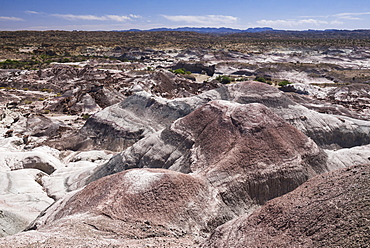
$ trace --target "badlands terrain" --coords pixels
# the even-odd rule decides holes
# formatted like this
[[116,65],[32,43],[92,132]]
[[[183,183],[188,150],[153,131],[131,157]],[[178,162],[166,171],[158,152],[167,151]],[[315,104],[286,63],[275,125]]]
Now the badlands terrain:
[[0,247],[333,247],[370,247],[370,31],[281,32],[277,31],[248,34],[211,35],[188,32],[71,32],[56,31],[36,32],[0,32],[0,211]]

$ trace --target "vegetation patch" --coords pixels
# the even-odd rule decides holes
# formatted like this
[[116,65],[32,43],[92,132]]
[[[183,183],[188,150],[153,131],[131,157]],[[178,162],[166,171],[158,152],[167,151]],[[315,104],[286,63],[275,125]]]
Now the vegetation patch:
[[222,75],[221,77],[221,75],[217,77],[216,80],[223,84],[228,84],[236,80],[234,80],[234,79],[228,76]]
[[288,80],[284,80],[280,82],[279,81],[278,86],[283,87],[291,84],[293,83],[288,81]]
[[255,81],[265,83],[271,85],[272,85],[272,82],[269,80],[263,77],[257,77],[253,80]]
[[186,74],[191,74],[191,72],[186,70],[187,69],[181,68],[180,69],[172,70],[168,70],[171,72],[177,74],[185,75]]

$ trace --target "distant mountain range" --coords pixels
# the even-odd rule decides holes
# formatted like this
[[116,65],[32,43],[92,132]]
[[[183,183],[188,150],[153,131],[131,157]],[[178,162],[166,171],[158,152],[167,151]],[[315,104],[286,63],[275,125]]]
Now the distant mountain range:
[[370,30],[339,30],[335,29],[317,30],[310,29],[306,30],[297,31],[279,30],[268,27],[263,27],[249,28],[244,30],[240,29],[236,29],[223,27],[219,28],[201,27],[200,28],[192,27],[182,27],[178,28],[173,28],[175,29],[167,28],[159,28],[147,30],[134,29],[126,30],[112,30],[118,32],[153,32],[166,31],[193,32],[207,34],[224,34],[247,33],[253,33],[270,32],[274,31],[275,32],[291,32],[295,33],[297,32],[308,33],[312,33],[347,32],[366,32]]
[[245,30],[228,28],[223,28],[225,27],[219,28],[211,28],[203,27],[199,28],[189,27],[183,27],[179,28],[172,29],[168,28],[161,28],[146,30],[133,29],[129,30],[115,30],[113,31],[121,32],[125,32],[129,31],[133,32],[150,31],[154,32],[163,31],[185,31],[201,33],[208,33],[221,34],[242,33],[255,33],[269,31],[275,31],[273,28],[265,27],[249,28]]

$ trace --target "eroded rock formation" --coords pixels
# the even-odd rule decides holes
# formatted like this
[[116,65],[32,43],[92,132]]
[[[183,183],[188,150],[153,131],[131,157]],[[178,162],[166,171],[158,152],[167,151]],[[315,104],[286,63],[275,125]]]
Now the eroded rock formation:
[[275,113],[297,128],[311,138],[322,147],[347,148],[369,144],[370,138],[367,134],[370,132],[370,122],[347,117],[318,113],[294,102],[275,87],[263,83],[253,82],[241,82],[241,83],[224,86],[214,90],[207,91],[196,96],[170,100],[154,96],[142,91],[135,94],[119,104],[107,108],[91,117],[82,129],[65,142],[58,142],[59,147],[77,149],[87,149],[93,146],[118,151],[128,147],[147,135],[167,127],[175,120],[188,114],[198,107],[212,100],[225,100],[242,104],[253,103],[261,103],[268,107]]
[[370,213],[369,200],[370,193],[369,188],[370,165],[355,166],[329,173],[320,175],[308,181],[292,192],[270,201],[264,206],[250,215],[246,215],[220,226],[205,243],[202,247],[366,247],[370,238],[368,230],[370,224],[368,217]]
[[[242,104],[219,100],[210,102],[186,116],[177,120],[169,127],[144,139],[114,158],[106,165],[102,165],[90,179],[102,177],[75,194],[71,194],[58,201],[36,220],[30,229],[37,229],[37,235],[45,235],[58,226],[60,231],[65,235],[72,232],[73,227],[82,221],[91,225],[97,230],[107,233],[112,232],[111,221],[122,228],[119,235],[128,240],[134,239],[129,233],[135,232],[143,238],[154,236],[159,238],[180,236],[185,238],[193,237],[193,241],[205,237],[218,226],[233,218],[252,211],[269,200],[289,192],[315,175],[327,171],[325,154],[314,142],[263,105],[258,103]],[[138,167],[167,168],[172,170],[154,169],[129,169]],[[86,239],[86,233],[75,234],[77,240]],[[150,225],[152,229],[145,231],[134,231],[141,229],[143,225]],[[51,244],[52,240],[48,237],[47,242]],[[151,234],[153,229],[157,234]]]

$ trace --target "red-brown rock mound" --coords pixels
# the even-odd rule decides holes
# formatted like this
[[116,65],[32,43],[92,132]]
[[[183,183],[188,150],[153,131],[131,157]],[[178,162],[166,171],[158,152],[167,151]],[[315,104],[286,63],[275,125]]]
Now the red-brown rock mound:
[[244,216],[223,225],[216,230],[202,247],[299,247],[368,247],[370,240],[370,234],[369,230],[370,224],[369,218],[370,214],[370,165],[360,165],[316,176],[290,193],[270,201],[264,206],[249,216]]
[[237,215],[242,214],[255,204],[260,204],[293,190],[309,178],[326,171],[326,156],[320,148],[309,138],[275,114],[265,106],[261,104],[239,104],[220,100],[208,103],[185,117],[178,120],[167,129],[142,140],[114,158],[107,164],[98,169],[89,180],[94,180],[124,170],[132,168],[164,168],[182,172],[198,174],[206,179],[218,192],[218,196],[230,207],[231,211]]
[[[69,199],[65,199],[50,210],[39,221],[34,224],[33,228],[39,226],[44,227],[64,217],[81,214],[87,214],[93,216],[103,216],[132,225],[131,232],[144,223],[180,233],[195,233],[208,232],[216,227],[213,226],[217,218],[231,219],[223,204],[212,196],[212,190],[203,178],[163,169],[134,169],[112,175],[101,179],[92,183]],[[109,222],[105,223],[109,227]]]
[[[56,243],[49,237],[44,239],[45,235],[57,232],[74,245],[81,244],[74,240],[88,240],[97,232],[103,233],[98,239],[103,242],[109,235],[113,241],[123,245],[136,239],[165,238],[185,238],[194,242],[198,238],[207,237],[215,228],[232,219],[252,211],[269,200],[291,191],[313,176],[326,171],[326,157],[322,150],[309,138],[275,114],[265,106],[259,103],[241,104],[219,100],[210,102],[186,116],[175,121],[171,126],[140,141],[99,169],[92,179],[96,179],[79,192],[54,204],[32,226],[36,237],[46,240],[51,246]],[[20,235],[20,239],[25,237],[28,233]],[[71,240],[70,234],[76,238]]]

